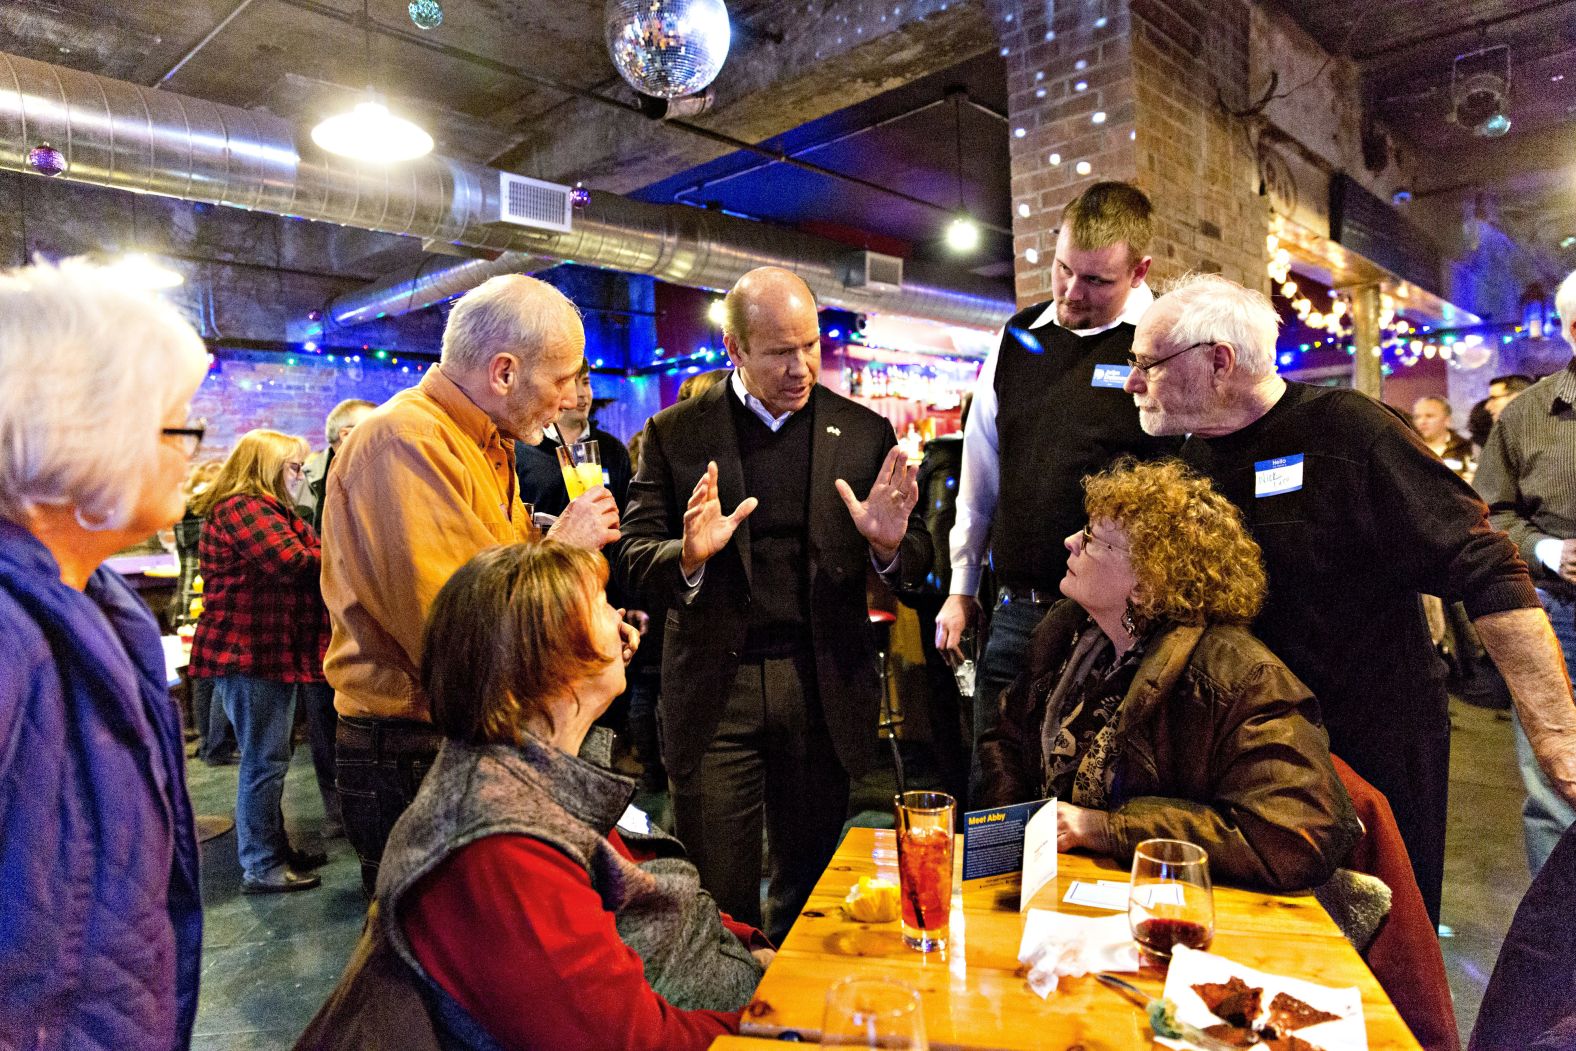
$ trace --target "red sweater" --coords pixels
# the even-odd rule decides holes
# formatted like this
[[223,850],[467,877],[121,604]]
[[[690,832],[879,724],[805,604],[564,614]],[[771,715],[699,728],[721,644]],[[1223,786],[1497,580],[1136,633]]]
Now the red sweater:
[[[523,835],[495,835],[478,840],[453,853],[404,897],[399,919],[416,957],[432,978],[506,1049],[546,1048],[627,1051],[666,1049],[704,1051],[718,1035],[739,1031],[740,1012],[675,1009],[646,982],[641,959],[618,938],[613,914],[606,911],[585,870],[553,846]],[[758,931],[723,916],[725,926],[751,948],[767,944]],[[614,829],[608,839],[626,857],[639,862]]]

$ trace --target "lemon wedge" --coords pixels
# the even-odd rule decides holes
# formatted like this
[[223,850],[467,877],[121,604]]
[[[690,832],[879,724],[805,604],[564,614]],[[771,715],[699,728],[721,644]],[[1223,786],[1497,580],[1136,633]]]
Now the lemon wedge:
[[888,922],[898,919],[900,909],[899,886],[894,882],[876,877],[862,876],[849,891],[845,899],[845,910],[850,919],[859,922]]

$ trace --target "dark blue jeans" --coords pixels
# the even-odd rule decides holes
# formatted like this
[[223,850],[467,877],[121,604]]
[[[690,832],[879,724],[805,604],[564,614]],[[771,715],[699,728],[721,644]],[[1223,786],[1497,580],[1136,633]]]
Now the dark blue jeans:
[[225,761],[236,754],[237,747],[234,733],[222,704],[217,698],[213,678],[194,678],[189,681],[192,692],[192,711],[199,737],[198,758],[210,762]]
[[378,868],[386,840],[396,821],[413,800],[438,751],[443,737],[428,723],[340,716],[337,721],[335,752],[338,791],[346,836],[360,859],[364,892],[370,897],[375,889]]
[[973,707],[974,725],[973,759],[971,763],[970,798],[978,798],[982,788],[978,752],[980,738],[996,724],[999,696],[1024,670],[1029,638],[1049,607],[1024,600],[1000,602],[992,615],[987,641],[979,663]]
[[336,785],[335,753],[334,749],[337,720],[333,699],[334,693],[332,687],[325,683],[310,683],[300,685],[298,699],[304,711],[308,738],[315,775],[325,810],[325,831],[330,833],[342,828],[342,818]]
[[[1576,812],[1554,789],[1536,759],[1518,716],[1515,720],[1515,742],[1519,769],[1527,795],[1523,808],[1524,838],[1530,873],[1536,877],[1564,833],[1576,820]],[[1541,588],[1538,593],[1560,645],[1568,669],[1576,669],[1576,603],[1562,600]]]
[[227,676],[214,679],[215,693],[235,729],[240,748],[240,765],[236,809],[236,822],[239,859],[245,877],[255,880],[276,879],[288,865],[288,845],[281,807],[284,782],[290,761],[296,685],[242,676]]

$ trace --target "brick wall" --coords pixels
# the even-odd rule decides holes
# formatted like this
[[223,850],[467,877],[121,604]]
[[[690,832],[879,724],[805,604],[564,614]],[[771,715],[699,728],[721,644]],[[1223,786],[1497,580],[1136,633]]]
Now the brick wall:
[[1247,107],[1249,8],[1245,0],[1133,0],[1132,67],[1137,78],[1137,181],[1156,205],[1157,226],[1152,283],[1157,284],[1190,270],[1217,272],[1267,292],[1265,241],[1270,216],[1268,199],[1257,193],[1257,168],[1246,122],[1225,111]]
[[198,459],[222,459],[243,433],[256,428],[269,428],[306,438],[315,450],[324,446],[323,429],[326,416],[335,404],[347,398],[363,398],[377,403],[418,382],[427,362],[401,359],[397,365],[363,356],[362,363],[347,362],[340,356],[332,364],[323,357],[221,349],[215,352],[215,362],[193,401],[192,415],[207,418],[209,429]]
[[1158,217],[1154,274],[1157,281],[1191,270],[1219,271],[1258,288],[1266,288],[1264,246],[1270,210],[1257,191],[1253,153],[1244,122],[1225,113],[1221,101],[1240,109],[1247,95],[1249,20],[1248,0],[1123,0],[1053,5],[1027,0],[991,0],[987,5],[1006,52],[1017,301],[1022,304],[1049,298],[1052,255],[1061,209],[1095,180],[1120,179],[1135,182],[1155,201]]
[[1083,188],[1102,179],[1133,179],[1136,173],[1133,133],[1135,100],[1127,1],[1113,0],[1106,4],[1047,4],[1014,0],[993,0],[987,5],[1006,51],[1016,287],[1020,306],[1049,298],[1052,255],[1061,211]]

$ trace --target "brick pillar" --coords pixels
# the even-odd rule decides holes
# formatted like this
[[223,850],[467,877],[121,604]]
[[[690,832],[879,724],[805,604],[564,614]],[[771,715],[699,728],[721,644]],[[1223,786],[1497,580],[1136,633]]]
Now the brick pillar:
[[1008,71],[1008,100],[1016,287],[1020,305],[1046,299],[1051,296],[1051,264],[1061,210],[1085,187],[1102,179],[1134,180],[1137,173],[1134,134],[1135,87],[1127,0],[1111,0],[1107,3],[1042,0],[989,0],[987,7],[1000,34]]
[[1264,243],[1270,215],[1267,199],[1259,194],[1249,125],[1226,110],[1248,106],[1248,0],[988,0],[987,6],[1006,53],[1017,298],[1022,305],[1049,297],[1051,260],[1061,208],[1086,186],[1103,179],[1131,180],[1148,193],[1158,209],[1152,285],[1192,269],[1218,272],[1266,291]]

